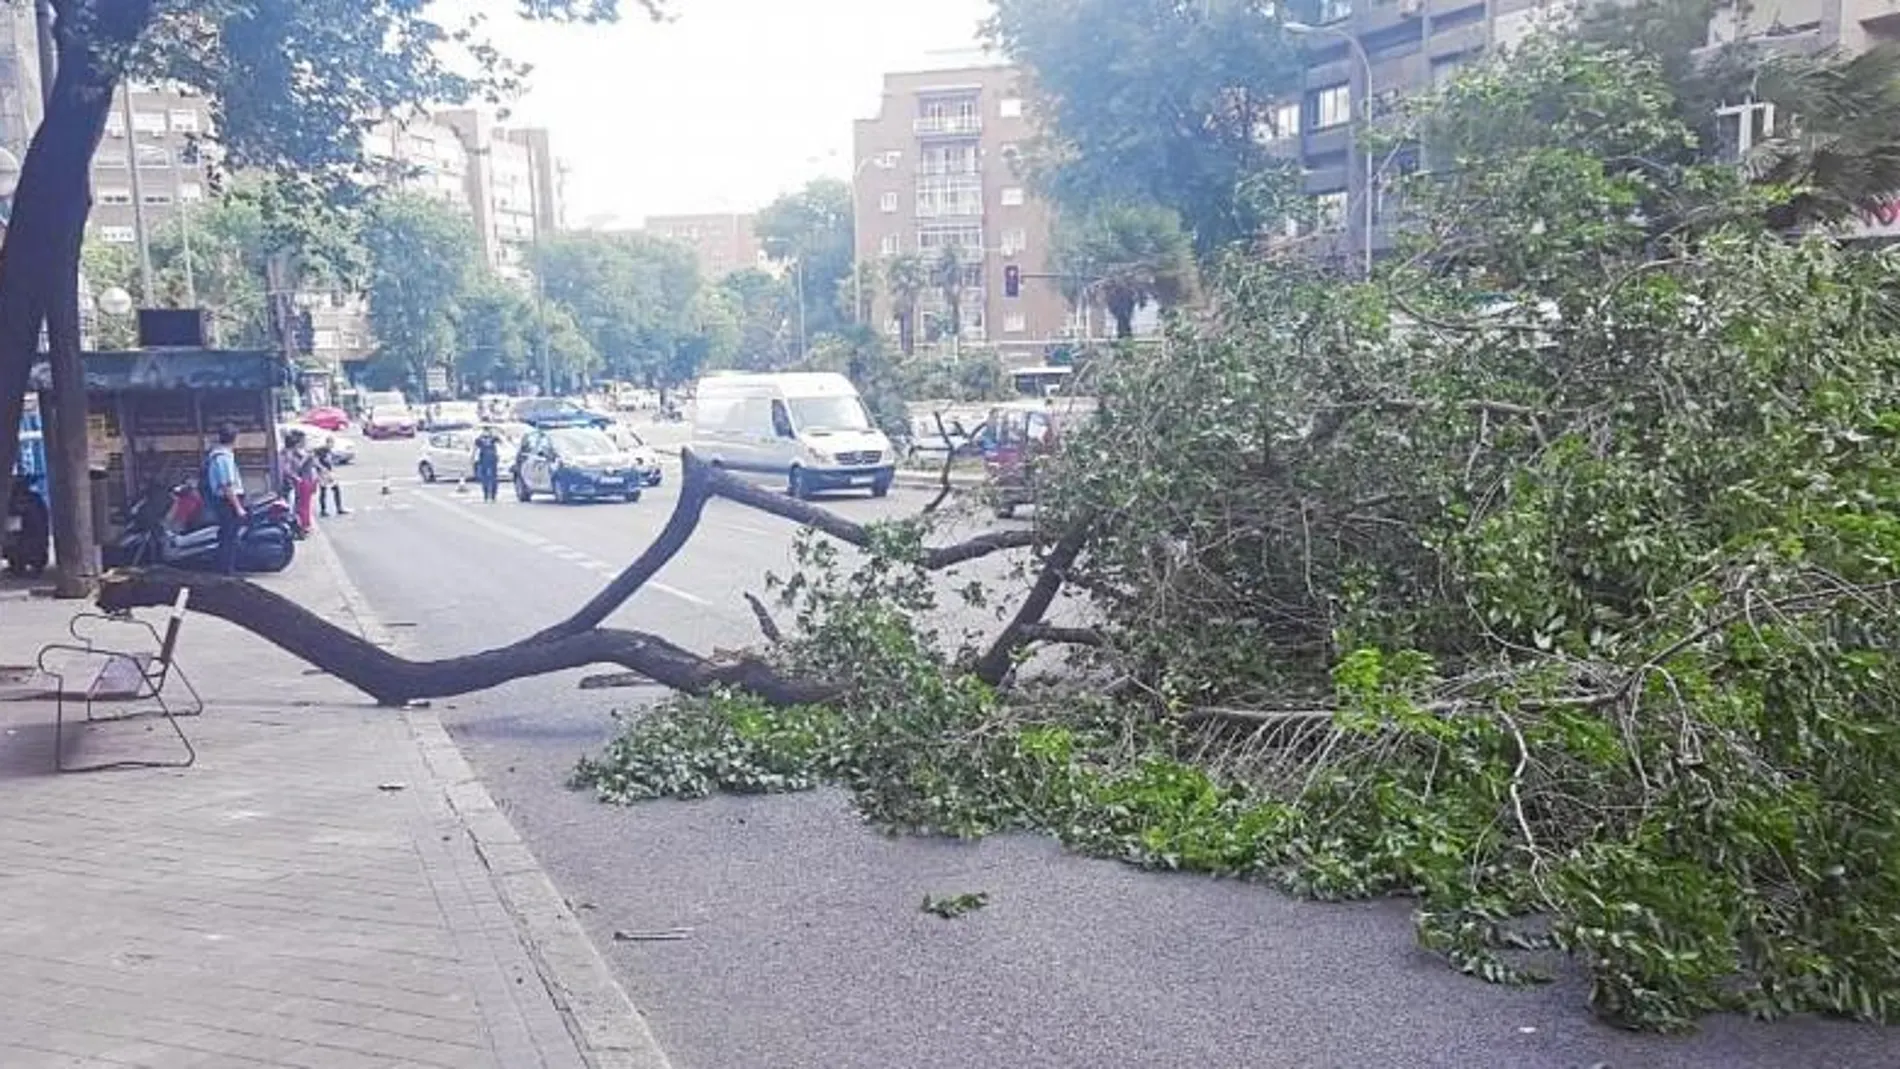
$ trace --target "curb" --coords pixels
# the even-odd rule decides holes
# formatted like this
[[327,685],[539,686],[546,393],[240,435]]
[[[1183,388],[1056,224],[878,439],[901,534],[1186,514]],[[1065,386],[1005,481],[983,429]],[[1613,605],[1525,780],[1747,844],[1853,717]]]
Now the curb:
[[[580,922],[460,752],[435,711],[426,707],[409,707],[402,713],[429,769],[489,873],[491,883],[515,923],[518,937],[589,1069],[672,1069],[671,1063],[654,1038],[642,1015],[623,991]],[[318,531],[306,543],[322,561],[342,599],[345,612],[364,639],[387,650],[395,641],[348,577],[326,536]]]

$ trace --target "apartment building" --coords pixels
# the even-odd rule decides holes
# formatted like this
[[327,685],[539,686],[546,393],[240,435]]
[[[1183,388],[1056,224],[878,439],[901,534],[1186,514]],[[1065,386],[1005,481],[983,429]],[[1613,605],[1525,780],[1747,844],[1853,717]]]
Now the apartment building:
[[[1015,163],[1035,134],[1026,112],[1020,71],[1006,66],[969,66],[954,69],[886,74],[878,115],[855,122],[853,192],[857,260],[882,264],[907,253],[934,265],[946,247],[955,247],[965,263],[961,309],[963,340],[986,342],[1005,354],[1035,361],[1053,343],[1078,333],[1067,302],[1051,274],[1048,255],[1052,213],[1029,191]],[[934,285],[922,296],[922,336],[927,337],[946,319],[946,300]],[[880,292],[875,299],[875,320],[896,331],[890,294]],[[1005,291],[1010,273],[1020,280],[1015,297]]]
[[141,214],[148,235],[208,197],[211,183],[211,112],[206,98],[156,86],[134,85],[121,88],[115,107],[107,116],[105,132],[90,166],[95,200],[89,223],[100,240],[113,244],[135,244]]
[[541,236],[555,231],[560,216],[558,170],[550,151],[547,131],[538,129],[514,130],[498,125],[489,114],[475,109],[456,109],[435,113],[434,122],[453,131],[460,141],[467,163],[464,179],[464,198],[470,209],[488,261],[501,276],[521,282],[527,278],[526,251]]
[[647,217],[642,228],[651,235],[687,246],[692,250],[703,279],[716,280],[735,271],[752,268],[773,271],[762,244],[753,229],[754,216],[747,213],[722,213]]

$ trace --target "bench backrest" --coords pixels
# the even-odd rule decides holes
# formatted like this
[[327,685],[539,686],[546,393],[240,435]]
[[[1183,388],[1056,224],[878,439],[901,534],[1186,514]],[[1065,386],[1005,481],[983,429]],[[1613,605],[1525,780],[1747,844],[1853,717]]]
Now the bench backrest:
[[163,636],[157,659],[158,664],[169,667],[187,609],[189,597],[189,588],[181,587],[172,606]]

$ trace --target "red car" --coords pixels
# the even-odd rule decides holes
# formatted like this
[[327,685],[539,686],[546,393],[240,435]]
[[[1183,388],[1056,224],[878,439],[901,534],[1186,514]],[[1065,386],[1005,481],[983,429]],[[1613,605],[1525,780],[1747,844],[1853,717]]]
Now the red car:
[[301,417],[302,423],[318,427],[333,433],[345,429],[349,423],[349,417],[341,408],[330,406],[321,406],[310,410]]

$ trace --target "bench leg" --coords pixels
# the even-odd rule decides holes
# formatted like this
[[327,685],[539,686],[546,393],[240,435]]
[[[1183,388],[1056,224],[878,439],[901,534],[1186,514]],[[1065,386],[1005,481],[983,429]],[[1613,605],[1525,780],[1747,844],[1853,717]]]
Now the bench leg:
[[85,765],[69,765],[66,761],[64,733],[64,707],[66,702],[64,680],[55,674],[59,687],[56,693],[56,769],[62,773],[78,773],[139,768],[187,768],[196,762],[195,748],[177,720],[178,715],[196,716],[203,711],[203,702],[187,678],[182,681],[192,698],[192,709],[176,713],[162,695],[162,687],[148,695],[157,708],[103,717],[95,716],[90,698],[86,702],[86,722],[113,722],[151,716],[162,716],[184,748],[185,755],[182,760],[159,761],[141,760],[121,760]]

